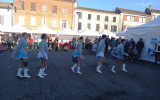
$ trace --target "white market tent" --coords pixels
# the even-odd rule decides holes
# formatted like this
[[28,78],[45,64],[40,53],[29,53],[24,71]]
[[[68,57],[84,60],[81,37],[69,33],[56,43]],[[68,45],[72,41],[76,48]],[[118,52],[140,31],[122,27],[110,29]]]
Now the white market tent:
[[139,38],[142,38],[144,42],[145,45],[144,46],[141,57],[142,60],[152,61],[153,62],[155,61],[154,56],[150,56],[149,57],[148,52],[149,47],[150,49],[154,49],[153,42],[158,39],[159,36],[160,38],[160,16],[158,17],[152,21],[142,25],[131,28],[128,28],[127,34],[126,35],[126,39],[130,39],[132,38],[137,42]]
[[27,32],[32,33],[38,33],[43,34],[41,33],[52,34],[58,34],[58,32],[51,29],[44,25],[44,26],[39,27],[38,30],[31,30]]
[[116,34],[116,36],[126,36],[127,31],[126,33],[126,31],[122,31],[122,32]]
[[76,33],[79,34],[81,36],[101,36],[97,34],[96,33],[91,31],[87,28],[86,28],[80,32]]
[[76,32],[68,28],[65,29],[59,32],[59,35],[78,35],[74,33],[76,33]]
[[13,33],[13,32],[17,33],[28,32],[28,29],[27,29],[20,24],[16,24],[16,25],[8,27],[5,29],[1,31],[6,32],[8,32]]
[[103,34],[107,35],[111,38],[112,37],[116,37],[116,34],[108,31],[105,29],[104,30],[98,33],[98,35],[102,36]]

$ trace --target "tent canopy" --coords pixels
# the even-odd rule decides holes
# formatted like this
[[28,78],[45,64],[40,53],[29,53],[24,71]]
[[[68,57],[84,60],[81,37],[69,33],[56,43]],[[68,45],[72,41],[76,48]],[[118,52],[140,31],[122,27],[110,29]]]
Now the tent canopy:
[[76,32],[68,28],[65,29],[59,32],[59,35],[77,35],[75,34]]
[[58,32],[51,29],[44,25],[44,26],[39,27],[38,30],[30,30],[29,33],[40,33],[53,34],[57,34]]
[[94,32],[91,31],[87,28],[86,28],[80,32],[76,33],[79,34],[81,36],[100,36]]
[[29,30],[27,29],[20,24],[17,24],[13,26],[0,26],[1,27],[0,30],[3,32],[11,32],[14,33],[12,32],[18,33],[27,32]]
[[116,36],[126,36],[127,32],[126,31],[122,31],[122,32],[116,34]]
[[110,37],[116,37],[116,34],[113,33],[108,31],[105,29],[97,34],[102,35],[104,34],[109,36]]

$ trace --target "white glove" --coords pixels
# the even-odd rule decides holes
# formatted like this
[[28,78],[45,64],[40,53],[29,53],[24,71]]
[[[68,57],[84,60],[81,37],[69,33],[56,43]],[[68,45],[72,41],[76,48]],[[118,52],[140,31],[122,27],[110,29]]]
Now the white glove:
[[125,56],[130,56],[126,53],[124,53]]

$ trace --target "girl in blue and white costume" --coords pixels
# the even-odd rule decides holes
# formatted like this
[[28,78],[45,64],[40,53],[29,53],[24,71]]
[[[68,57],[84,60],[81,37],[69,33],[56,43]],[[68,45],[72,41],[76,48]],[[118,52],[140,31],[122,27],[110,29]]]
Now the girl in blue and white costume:
[[41,78],[44,78],[44,76],[48,75],[44,73],[45,68],[46,64],[46,62],[48,59],[47,53],[48,51],[48,45],[46,41],[46,39],[49,37],[45,34],[42,34],[41,39],[42,39],[40,43],[40,49],[38,55],[38,59],[41,59],[42,65],[41,64],[39,72],[37,76]]
[[[20,59],[20,64],[18,70],[17,77],[21,77],[22,79],[22,77],[26,78],[30,78],[32,76],[29,76],[27,72],[28,70],[28,63],[27,48],[27,42],[28,34],[26,33],[22,33],[22,37],[19,41],[18,44],[13,51],[11,58],[12,58],[17,54],[16,58],[19,59]],[[24,70],[24,76],[20,73]],[[23,67],[24,64],[24,69]]]
[[114,55],[114,53],[112,53],[112,56],[115,57],[116,60],[115,61],[112,67],[111,71],[114,73],[116,73],[116,71],[114,70],[119,60],[122,60],[123,62],[122,66],[122,70],[125,72],[127,72],[126,67],[125,60],[123,56],[126,55],[127,56],[129,55],[125,53],[124,50],[125,39],[122,39],[121,42],[116,49],[118,50],[118,54]]
[[99,42],[97,55],[96,56],[98,59],[99,60],[97,66],[96,70],[98,73],[102,73],[100,69],[102,66],[102,64],[104,60],[105,44],[105,39],[106,41],[107,37],[106,35],[102,35],[102,38],[100,42]]
[[77,66],[77,72],[75,73],[79,74],[83,74],[80,72],[80,67],[82,59],[82,47],[83,37],[80,37],[76,45],[76,47],[75,51],[73,55],[73,57],[77,59],[77,62],[74,63],[76,64],[72,67],[71,68],[72,71],[75,72],[74,70]]

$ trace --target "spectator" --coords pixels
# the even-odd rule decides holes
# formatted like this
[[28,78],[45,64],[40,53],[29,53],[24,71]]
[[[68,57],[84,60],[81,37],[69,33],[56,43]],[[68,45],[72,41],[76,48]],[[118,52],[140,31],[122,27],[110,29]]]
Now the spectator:
[[142,50],[144,47],[144,41],[143,43],[142,39],[141,37],[137,43],[136,48],[138,52],[137,57],[137,59],[138,61],[141,55]]
[[73,49],[75,49],[76,43],[76,37],[73,37],[72,41],[73,43]]
[[128,53],[129,47],[129,43],[127,39],[126,40],[124,47],[124,52],[127,53]]
[[56,39],[54,43],[55,47],[55,51],[58,51],[58,41]]
[[130,60],[132,61],[134,57],[133,55],[134,55],[133,51],[135,47],[135,41],[133,39],[132,37],[129,43],[129,48],[128,52]]
[[0,54],[3,55],[4,47],[2,43],[0,43]]
[[112,38],[111,45],[111,52],[115,46],[116,48],[116,42],[115,38]]
[[68,51],[69,43],[67,42],[65,42],[63,48],[64,46],[64,50],[67,51]]
[[38,49],[38,37],[36,33],[34,37],[33,36],[34,44],[34,50],[36,45],[37,49]]
[[156,65],[159,60],[160,63],[160,38],[159,36],[159,41],[158,39],[154,45],[155,45],[155,61]]
[[7,37],[7,45],[9,50],[12,50],[13,42],[13,38],[10,33]]
[[107,38],[105,41],[105,51],[108,52],[108,47],[110,43],[110,39],[108,35]]
[[29,47],[32,51],[33,39],[32,37],[29,37]]
[[52,51],[54,48],[54,41],[55,39],[54,34],[51,38],[52,42]]

